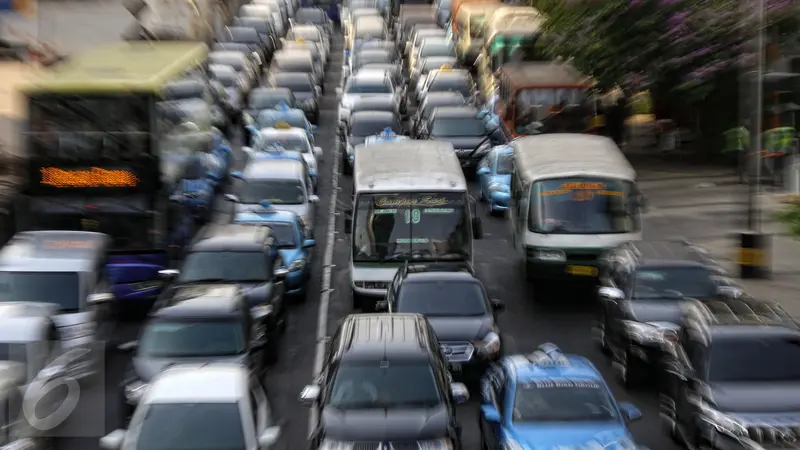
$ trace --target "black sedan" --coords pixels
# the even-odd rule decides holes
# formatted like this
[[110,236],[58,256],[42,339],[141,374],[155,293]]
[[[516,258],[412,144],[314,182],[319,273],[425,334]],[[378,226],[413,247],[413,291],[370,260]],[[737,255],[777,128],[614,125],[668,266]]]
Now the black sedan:
[[474,106],[445,106],[435,108],[429,119],[418,126],[418,139],[433,139],[452,143],[463,168],[474,169],[479,161],[493,146],[502,143],[502,139],[497,132],[497,127],[490,126],[479,116],[479,112]]
[[319,105],[321,97],[321,91],[320,87],[315,85],[313,75],[306,73],[282,72],[270,73],[267,82],[267,86],[274,88],[287,88],[292,92],[296,100],[298,107],[303,110],[309,121],[314,124],[318,124],[319,112]]

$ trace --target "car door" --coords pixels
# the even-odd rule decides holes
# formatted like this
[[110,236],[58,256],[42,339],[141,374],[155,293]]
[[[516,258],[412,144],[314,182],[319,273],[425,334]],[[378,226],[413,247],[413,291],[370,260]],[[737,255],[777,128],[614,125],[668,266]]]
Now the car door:
[[[482,399],[482,403],[496,408],[500,415],[502,422],[505,403],[504,398],[506,391],[505,375],[501,366],[495,364],[490,367],[482,381],[481,391]],[[480,430],[485,440],[488,450],[499,450],[497,443],[500,433],[500,424],[487,421],[482,418],[480,421]]]
[[[489,180],[491,177],[491,171],[489,175],[481,175],[479,180],[480,184],[481,194],[484,199],[489,200],[489,192],[488,188]],[[491,150],[479,163],[476,168],[478,171],[482,169],[487,169],[492,170],[491,160],[493,159],[495,151]]]

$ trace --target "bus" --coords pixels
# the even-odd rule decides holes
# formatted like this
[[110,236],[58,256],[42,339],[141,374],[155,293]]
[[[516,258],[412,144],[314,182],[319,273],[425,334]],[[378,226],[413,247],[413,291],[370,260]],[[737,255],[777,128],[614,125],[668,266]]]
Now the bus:
[[475,205],[469,194],[467,183],[452,144],[438,141],[405,140],[401,141],[377,143],[359,149],[356,153],[353,179],[354,183],[353,209],[346,212],[345,232],[351,235],[350,281],[353,298],[353,307],[366,312],[375,310],[376,302],[384,299],[389,284],[400,266],[407,262],[445,261],[456,262],[473,260],[473,240],[482,238],[481,220],[475,214]]
[[501,7],[500,3],[482,2],[480,3],[468,3],[461,6],[457,15],[454,19],[454,23],[458,23],[458,30],[455,37],[456,51],[459,62],[468,66],[473,66],[478,55],[481,51],[483,46],[486,28],[485,20],[494,10]]
[[[497,91],[498,99],[495,106],[498,115],[501,129],[508,139],[512,139],[522,135],[558,132],[589,132],[592,118],[598,113],[591,102],[594,83],[592,79],[582,74],[569,64],[560,62],[526,62],[504,64],[496,74]],[[554,126],[555,118],[560,115],[571,117],[570,123]]]
[[482,94],[485,99],[491,98],[495,91],[496,87],[494,75],[503,65],[510,62],[531,61],[542,61],[547,59],[544,55],[537,51],[537,44],[545,18],[536,9],[529,7],[505,7],[496,8],[485,20],[485,29],[483,36],[483,47],[475,63],[478,74],[478,83]]
[[[167,248],[174,216],[169,199],[173,180],[164,179],[165,169],[173,163],[172,144],[165,148],[161,139],[174,130],[163,125],[175,118],[163,118],[162,101],[166,84],[188,76],[201,76],[205,70],[208,48],[201,42],[116,42],[78,55],[48,71],[37,81],[21,88],[28,107],[28,122],[21,136],[29,158],[27,169],[28,178],[23,197],[15,207],[18,231],[55,230],[89,231],[107,234],[113,239],[108,263],[109,278],[117,300],[151,298],[161,290],[158,272],[167,266]],[[188,128],[197,131],[197,124],[188,123]],[[173,114],[177,108],[166,108]]]
[[618,147],[608,138],[592,135],[562,133],[522,137],[512,141],[514,169],[511,182],[511,200],[508,217],[512,225],[513,244],[523,264],[526,277],[530,281],[577,277],[592,280],[597,277],[601,254],[624,242],[642,240],[640,212],[645,203],[636,183],[636,172]]

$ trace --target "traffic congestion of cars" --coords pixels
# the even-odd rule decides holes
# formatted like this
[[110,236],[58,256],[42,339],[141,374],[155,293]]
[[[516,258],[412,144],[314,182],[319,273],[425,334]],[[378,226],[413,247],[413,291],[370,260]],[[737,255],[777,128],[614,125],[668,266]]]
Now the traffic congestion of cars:
[[[148,228],[158,241],[113,231],[140,212],[113,213],[127,201],[73,205],[49,191],[27,190],[29,200],[56,203],[55,217],[80,211],[77,222],[32,221],[0,250],[0,339],[2,450],[57,449],[59,440],[21,418],[19,393],[61,377],[97,384],[105,353],[121,354],[129,364],[107,401],[119,405],[119,427],[98,440],[106,450],[245,450],[305,447],[323,450],[450,450],[473,446],[463,440],[464,431],[478,433],[480,449],[636,449],[632,423],[644,416],[638,407],[614,395],[615,386],[658,394],[664,436],[687,448],[762,450],[793,448],[800,434],[799,370],[800,325],[777,304],[749,297],[704,250],[687,242],[644,239],[641,218],[647,206],[634,169],[611,139],[583,132],[579,125],[597,114],[590,89],[565,62],[542,62],[526,54],[534,8],[440,0],[433,5],[351,0],[340,6],[342,35],[323,8],[299,6],[295,0],[257,0],[244,6],[212,48],[186,47],[192,62],[205,55],[204,69],[159,85],[158,119],[168,124],[164,140],[172,152],[161,167],[173,224]],[[493,297],[489,282],[476,267],[484,260],[475,243],[484,237],[484,221],[499,221],[511,236],[503,258],[517,266],[532,292],[568,285],[591,286],[594,342],[613,368],[614,380],[584,356],[561,350],[557,333],[528,348],[519,348],[503,326],[506,303]],[[307,442],[288,441],[285,421],[271,396],[285,386],[268,386],[271,370],[286,356],[287,334],[297,306],[319,300],[323,312],[333,291],[343,292],[345,317],[321,336],[314,376],[297,395],[313,416]],[[113,324],[129,315],[122,298],[147,304],[147,314],[135,340],[120,342]],[[141,180],[129,172],[92,167],[80,181],[122,189]],[[343,243],[347,266],[342,277],[331,277],[333,238]],[[41,184],[69,188],[69,176],[43,166]],[[472,396],[480,405],[474,417],[459,412]],[[324,272],[319,298],[311,281],[320,266]],[[27,352],[27,343],[48,344],[47,351]],[[315,136],[322,126],[332,129],[332,139]],[[342,71],[330,93],[332,66]],[[333,206],[326,211],[319,207],[324,194]]]

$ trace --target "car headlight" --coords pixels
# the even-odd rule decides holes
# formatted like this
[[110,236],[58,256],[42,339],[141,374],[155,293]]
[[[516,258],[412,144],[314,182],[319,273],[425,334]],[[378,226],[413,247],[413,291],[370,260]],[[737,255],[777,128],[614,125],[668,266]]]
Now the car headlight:
[[673,342],[677,340],[677,333],[678,325],[667,322],[649,322],[645,323],[632,321],[623,321],[629,338],[637,342],[646,343],[662,343]]
[[94,331],[94,325],[91,323],[82,323],[80,324],[71,325],[60,327],[58,330],[62,340],[70,340],[88,337],[92,335]]
[[417,442],[419,450],[453,450],[452,440],[445,438],[432,440],[420,441]]
[[546,261],[561,262],[566,261],[566,257],[565,253],[561,250],[553,249],[536,249],[533,253],[533,258],[542,261]]
[[745,426],[733,418],[712,408],[711,406],[704,403],[700,403],[700,411],[702,420],[712,426],[717,432],[738,437],[747,436],[748,432]]
[[318,450],[351,450],[355,444],[353,442],[341,441],[335,441],[326,439],[322,441],[322,442],[318,448]]
[[134,404],[138,403],[149,387],[149,384],[137,380],[130,383],[125,386],[124,391],[125,397],[129,404]]
[[482,340],[478,341],[473,341],[473,345],[477,353],[482,356],[493,356],[500,352],[501,341],[500,336],[495,332],[489,332]]
[[259,319],[263,318],[272,314],[274,309],[272,305],[265,304],[255,306],[250,309],[251,313],[254,318]]
[[287,269],[290,271],[296,271],[304,269],[306,265],[306,263],[305,259],[297,259],[290,264]]
[[497,183],[491,183],[489,186],[489,190],[493,192],[510,192],[510,189],[508,185]]

